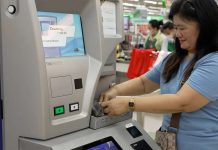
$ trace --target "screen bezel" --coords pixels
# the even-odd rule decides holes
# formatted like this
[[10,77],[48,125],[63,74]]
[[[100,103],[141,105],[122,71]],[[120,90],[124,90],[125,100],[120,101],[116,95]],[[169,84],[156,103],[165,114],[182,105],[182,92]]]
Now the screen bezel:
[[[129,16],[123,16],[123,20],[124,22],[123,23],[124,30],[129,30],[130,17]],[[127,28],[125,23],[125,19],[127,20]],[[125,27],[126,27],[126,28]]]

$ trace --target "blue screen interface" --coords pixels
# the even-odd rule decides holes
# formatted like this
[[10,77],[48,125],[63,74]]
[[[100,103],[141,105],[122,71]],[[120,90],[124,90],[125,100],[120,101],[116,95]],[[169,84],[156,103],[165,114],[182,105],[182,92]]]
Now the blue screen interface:
[[43,46],[46,59],[47,58],[69,57],[78,56],[84,56],[85,54],[85,49],[82,29],[81,18],[79,14],[68,14],[64,13],[48,12],[38,11],[38,17],[41,29],[41,31]]
[[87,149],[88,150],[119,150],[112,141],[108,141],[108,142],[100,144],[91,148]]

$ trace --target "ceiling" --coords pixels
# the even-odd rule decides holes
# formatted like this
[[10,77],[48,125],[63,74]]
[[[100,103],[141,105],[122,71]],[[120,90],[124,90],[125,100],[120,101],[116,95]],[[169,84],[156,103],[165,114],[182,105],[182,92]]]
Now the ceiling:
[[135,11],[140,9],[141,10],[145,10],[147,13],[147,15],[163,15],[164,12],[162,11],[168,11],[171,3],[173,1],[171,0],[166,0],[166,9],[163,9],[162,4],[162,0],[123,0],[124,13],[134,13]]

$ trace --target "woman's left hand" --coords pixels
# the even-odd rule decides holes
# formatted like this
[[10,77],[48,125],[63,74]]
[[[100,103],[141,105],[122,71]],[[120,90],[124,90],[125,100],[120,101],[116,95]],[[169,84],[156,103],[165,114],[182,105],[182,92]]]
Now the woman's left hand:
[[124,96],[117,96],[117,97],[112,99],[108,101],[102,102],[100,104],[102,107],[104,111],[104,113],[110,116],[117,116],[127,112],[129,112],[129,108],[128,104],[130,97]]

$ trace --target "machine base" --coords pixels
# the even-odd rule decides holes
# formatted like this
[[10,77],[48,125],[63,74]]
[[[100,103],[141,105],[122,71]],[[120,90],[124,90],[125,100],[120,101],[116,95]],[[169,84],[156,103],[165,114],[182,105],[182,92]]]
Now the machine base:
[[118,150],[161,150],[159,146],[155,142],[140,126],[137,122],[131,120],[127,120],[122,122],[96,130],[90,129],[86,129],[73,133],[52,139],[51,140],[43,141],[36,140],[25,138],[19,138],[19,146],[20,144],[19,150],[75,150],[82,150],[80,149],[91,150],[104,146],[112,146],[111,150]]

